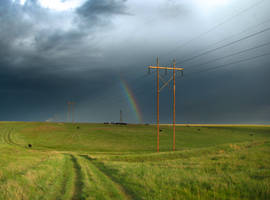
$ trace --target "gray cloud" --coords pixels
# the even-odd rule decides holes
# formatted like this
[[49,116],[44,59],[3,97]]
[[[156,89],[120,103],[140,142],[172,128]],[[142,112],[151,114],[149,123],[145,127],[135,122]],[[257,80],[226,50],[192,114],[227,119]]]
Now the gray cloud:
[[179,17],[180,16],[185,18],[183,20],[187,18],[185,17],[191,16],[191,8],[183,3],[176,0],[166,0],[160,7],[160,15],[162,15],[162,16],[170,19],[171,20],[172,20]]
[[[23,5],[7,0],[0,0],[0,88],[2,100],[0,107],[2,120],[45,120],[57,114],[61,120],[65,119],[66,107],[66,100],[76,100],[77,118],[83,121],[118,121],[119,109],[123,110],[126,119],[132,122],[138,122],[122,87],[122,78],[127,82],[142,112],[145,122],[155,122],[155,85],[154,76],[144,76],[147,72],[146,66],[155,62],[155,58],[158,54],[161,59],[161,65],[169,65],[174,57],[177,59],[178,65],[185,68],[185,76],[177,79],[177,122],[184,122],[264,122],[269,122],[268,116],[270,96],[268,90],[269,80],[269,57],[264,57],[230,66],[226,64],[242,59],[247,59],[270,51],[268,46],[238,55],[202,65],[202,63],[270,41],[265,33],[220,50],[210,53],[187,62],[181,62],[207,50],[240,38],[269,26],[269,21],[248,31],[244,34],[240,32],[248,27],[262,22],[270,17],[265,5],[259,7],[204,35],[198,39],[190,40],[234,14],[233,10],[240,10],[250,5],[251,1],[244,3],[235,3],[225,8],[217,7],[206,14],[204,10],[195,6],[194,1],[156,0],[143,1],[99,0],[89,0],[75,10],[60,12],[41,7],[37,0],[29,0]],[[161,94],[161,120],[165,123],[171,121],[171,92],[165,89]],[[223,68],[205,73],[195,73],[224,64]],[[250,16],[257,16],[254,20]],[[189,41],[188,45],[182,45]]]
[[[54,61],[72,58],[73,60],[75,55],[77,55],[77,60],[83,57],[96,57],[98,49],[92,45],[96,43],[95,38],[96,32],[93,28],[100,26],[104,26],[104,22],[100,19],[106,19],[107,26],[111,20],[109,18],[116,14],[123,14],[125,9],[123,1],[87,1],[82,7],[78,8],[77,13],[57,13],[41,7],[36,1],[28,0],[24,6],[17,3],[13,3],[9,0],[4,0],[0,4],[2,12],[0,18],[1,28],[0,32],[1,42],[1,47],[6,47],[0,52],[3,58],[5,58],[10,61],[14,65],[27,65],[27,62],[32,64],[32,59],[40,58],[41,60],[52,58],[57,59]],[[85,23],[86,19],[82,19],[87,17],[87,26],[81,26]],[[83,54],[87,48],[88,55]]]
[[113,16],[120,15],[127,15],[127,9],[125,5],[126,0],[88,0],[80,7],[76,11],[79,16],[80,20],[80,26],[84,28],[93,28],[93,25],[105,26],[109,24],[111,21]]
[[127,14],[125,4],[126,0],[89,0],[85,3],[79,8],[77,10],[78,13],[84,17],[85,17],[91,20],[92,19],[96,20],[97,19],[95,18],[107,16],[105,17],[111,17],[112,15]]

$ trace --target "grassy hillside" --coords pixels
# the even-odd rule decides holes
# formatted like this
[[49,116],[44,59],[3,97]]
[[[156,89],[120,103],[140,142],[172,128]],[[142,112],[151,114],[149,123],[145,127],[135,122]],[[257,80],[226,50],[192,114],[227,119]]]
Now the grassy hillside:
[[[172,146],[172,126],[161,126],[160,147],[162,153],[155,153],[156,147],[156,127],[149,125],[130,125],[126,126],[95,124],[36,123],[27,123],[17,122],[9,123],[1,122],[0,130],[0,199],[93,199],[233,199],[270,199],[270,128],[261,126],[203,127],[177,126],[176,131],[176,138],[177,152],[171,152]],[[31,149],[27,146],[31,144]]]

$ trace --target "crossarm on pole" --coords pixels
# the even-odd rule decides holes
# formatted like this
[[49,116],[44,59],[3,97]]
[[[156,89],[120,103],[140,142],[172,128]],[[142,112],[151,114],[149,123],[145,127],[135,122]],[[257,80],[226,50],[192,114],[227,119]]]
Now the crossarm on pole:
[[184,68],[179,68],[165,67],[160,67],[154,66],[150,66],[147,68],[154,69],[163,69],[174,70],[172,69],[179,70],[184,70]]

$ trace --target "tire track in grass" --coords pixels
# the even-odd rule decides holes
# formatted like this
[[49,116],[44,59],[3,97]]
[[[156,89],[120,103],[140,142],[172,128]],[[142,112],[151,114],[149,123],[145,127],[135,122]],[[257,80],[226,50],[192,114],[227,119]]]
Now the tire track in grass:
[[61,190],[61,194],[63,195],[67,193],[67,185],[69,178],[67,168],[68,164],[68,160],[67,155],[63,155],[67,158],[64,159],[66,159],[64,166],[63,173],[63,180]]
[[13,141],[11,137],[12,133],[12,129],[8,130],[7,136],[7,139],[9,143],[9,144],[13,145],[17,145],[18,147],[18,144]]
[[91,162],[89,162],[89,160],[83,156],[81,156],[84,161],[87,170],[86,169],[87,178],[90,182],[92,186],[93,187],[89,188],[92,193],[91,197],[98,199],[113,199],[120,200],[131,199],[123,190],[123,189],[116,184],[102,172]]
[[58,200],[62,200],[71,199],[72,195],[72,186],[73,182],[72,177],[73,163],[69,154],[65,154],[65,153],[61,155],[63,155],[65,160],[64,159],[63,170],[62,168],[63,172],[62,177],[63,175],[63,177],[60,190],[60,194],[59,195],[56,199]]
[[6,129],[2,128],[0,130],[0,140],[2,144],[5,144],[6,143],[5,138],[5,133]]
[[71,199],[74,200],[83,200],[86,198],[84,197],[83,196],[83,191],[82,191],[84,186],[83,179],[83,175],[81,169],[81,167],[78,162],[76,157],[74,155],[70,154],[71,158],[71,160],[73,163],[73,168],[75,173],[74,182],[74,188],[73,195]]
[[2,132],[1,136],[2,134],[2,140],[4,144],[10,144],[10,141],[8,139],[8,129],[3,129]]
[[19,144],[15,143],[12,139],[12,130],[14,129],[3,129],[2,132],[2,139],[3,143],[9,144],[12,145],[20,146]]
[[4,135],[4,140],[6,144],[12,144],[9,130],[7,128],[4,132],[3,137]]
[[103,178],[108,180],[112,185],[114,187],[115,187],[118,192],[119,192],[120,196],[124,197],[124,199],[132,200],[133,198],[136,199],[140,199],[137,196],[122,185],[117,181],[109,174],[103,170],[99,168],[95,162],[92,161],[95,159],[93,159],[87,155],[79,155],[82,157],[90,162],[90,163],[95,169],[99,175],[101,179]]

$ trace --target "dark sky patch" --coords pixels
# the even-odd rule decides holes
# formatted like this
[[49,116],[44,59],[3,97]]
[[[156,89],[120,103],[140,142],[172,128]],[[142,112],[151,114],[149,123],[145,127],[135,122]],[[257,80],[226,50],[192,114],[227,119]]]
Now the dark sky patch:
[[[269,123],[270,116],[269,69],[270,45],[269,32],[270,26],[269,1],[237,1],[228,0],[225,4],[212,3],[215,1],[186,0],[182,1],[172,0],[153,0],[145,1],[127,0],[77,0],[79,6],[61,11],[43,7],[39,0],[28,0],[22,5],[20,1],[0,0],[0,72],[1,111],[0,120],[11,120],[42,121],[53,118],[59,121],[66,121],[67,101],[76,101],[76,117],[77,121],[98,122],[119,120],[119,110],[123,109],[124,119],[129,122],[138,123],[137,115],[123,87],[124,80],[127,84],[142,113],[143,122],[156,122],[155,74],[147,76],[147,66],[155,63],[156,56],[160,57],[161,66],[170,66],[174,57],[177,61],[177,66],[185,68],[184,75],[177,78],[177,123]],[[161,94],[161,123],[168,123],[172,121],[172,91],[166,88]],[[61,3],[72,1],[68,0]]]

